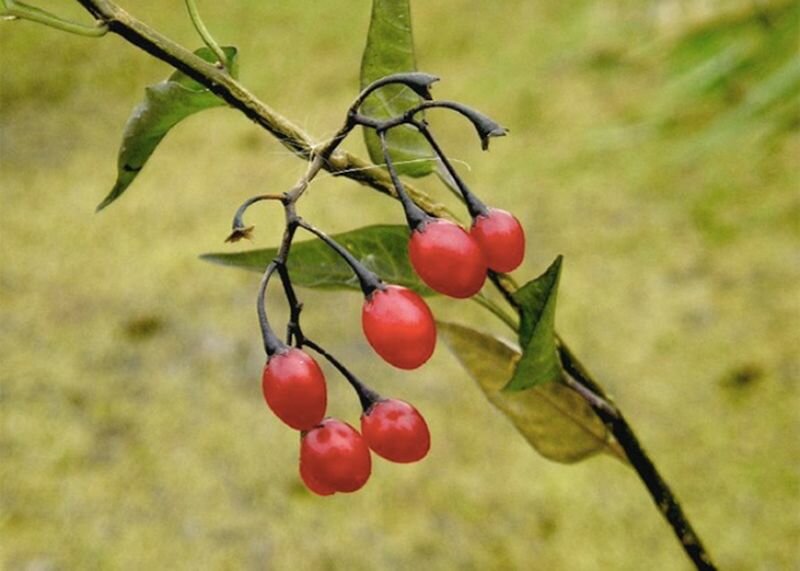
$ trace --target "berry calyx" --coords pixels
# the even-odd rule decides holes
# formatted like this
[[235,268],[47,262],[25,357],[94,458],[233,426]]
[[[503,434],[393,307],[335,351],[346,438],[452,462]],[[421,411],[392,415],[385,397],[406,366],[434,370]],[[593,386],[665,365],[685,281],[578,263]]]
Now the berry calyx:
[[369,446],[375,453],[388,460],[400,463],[406,463],[415,462],[421,459],[428,453],[430,446],[430,435],[428,427],[423,417],[413,406],[404,401],[393,399],[379,400],[361,416],[361,426],[363,436]]
[[477,293],[484,283],[488,266],[485,256],[478,244],[464,229],[452,222],[442,219],[431,219],[413,230],[408,245],[410,262],[420,277],[432,290],[456,298],[467,298]]
[[310,482],[320,490],[332,490],[340,492],[353,492],[364,486],[371,474],[371,457],[368,446],[360,434],[350,425],[337,419],[327,418],[318,425],[302,435],[300,457],[301,470],[305,470]]
[[393,366],[403,369],[414,369],[425,363],[432,356],[436,342],[436,330],[434,318],[428,306],[422,298],[414,292],[402,286],[390,285],[374,291],[365,299],[362,311],[362,328],[369,343],[382,358]]
[[480,246],[485,255],[489,268],[498,272],[509,272],[517,268],[524,258],[525,242],[524,230],[516,217],[504,210],[491,208],[486,214],[477,215],[474,219],[470,234]]
[[287,425],[298,430],[308,430],[320,423],[325,414],[327,403],[327,395],[325,377],[317,362],[302,350],[295,348],[288,348],[271,355],[264,369],[262,379],[262,390],[266,401],[271,410]]

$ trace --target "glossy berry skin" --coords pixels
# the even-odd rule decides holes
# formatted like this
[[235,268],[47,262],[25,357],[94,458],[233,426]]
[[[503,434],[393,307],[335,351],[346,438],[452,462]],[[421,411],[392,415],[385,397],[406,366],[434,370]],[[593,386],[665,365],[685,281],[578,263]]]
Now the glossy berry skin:
[[327,393],[324,375],[316,361],[302,350],[295,348],[287,348],[287,350],[273,354],[269,359],[264,369],[262,379],[262,388],[265,399],[271,410],[287,425],[298,430],[307,430],[320,423],[325,414],[327,403]]
[[525,238],[523,229],[517,218],[508,212],[498,209],[489,209],[488,214],[478,216],[474,219],[470,234],[478,242],[486,257],[489,268],[498,272],[509,272],[517,268],[523,260],[525,251]]
[[421,459],[428,453],[430,446],[430,435],[428,427],[424,419],[414,407],[406,402],[394,399],[376,401],[361,417],[362,434],[368,445],[375,453],[388,460],[400,463],[406,463],[415,462]]
[[412,232],[408,247],[411,264],[422,280],[432,289],[440,293],[456,298],[467,298],[477,293],[484,283],[488,266],[485,255],[473,237],[457,224],[443,219],[433,219]]
[[315,494],[321,496],[327,496],[335,494],[335,489],[320,482],[310,470],[308,461],[303,462],[302,457],[299,463],[299,471],[302,481],[309,490]]
[[362,311],[362,325],[364,333],[369,343],[382,358],[393,366],[403,369],[414,369],[425,363],[434,352],[436,341],[436,330],[434,318],[428,306],[419,295],[402,286],[390,285],[374,291],[365,299]]
[[353,492],[361,488],[367,481],[371,472],[371,457],[368,446],[358,431],[348,424],[339,420],[327,418],[302,436],[300,458],[301,467],[304,467],[314,484],[325,490],[333,490],[339,492]]

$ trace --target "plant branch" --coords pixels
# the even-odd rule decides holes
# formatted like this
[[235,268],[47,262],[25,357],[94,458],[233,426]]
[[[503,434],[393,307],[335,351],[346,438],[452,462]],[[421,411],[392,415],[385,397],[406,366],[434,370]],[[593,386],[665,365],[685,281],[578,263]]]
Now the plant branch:
[[[206,87],[274,136],[280,143],[303,159],[310,160],[316,146],[311,137],[298,126],[258,99],[240,83],[223,70],[197,56],[185,48],[141,22],[110,0],[76,0],[89,12],[107,25],[109,31],[118,35],[153,56],[179,70]],[[396,196],[390,177],[380,169],[375,169],[372,164],[343,150],[324,160],[321,167],[335,175],[339,174],[390,196]],[[440,217],[455,218],[446,208],[412,186],[407,184],[406,189],[410,196],[425,210]]]
[[646,487],[655,505],[672,528],[675,535],[687,555],[699,571],[715,571],[716,568],[678,500],[639,441],[630,425],[619,409],[607,399],[590,375],[565,345],[560,342],[559,353],[566,371],[565,382],[584,398],[613,435],[624,451],[629,461]]
[[[110,0],[76,0],[112,32],[199,82],[270,133],[286,147],[310,163],[306,174],[288,194],[294,197],[302,194],[314,174],[322,169],[338,174],[391,196],[398,197],[390,175],[367,162],[346,152],[334,153],[335,144],[328,148],[328,152],[314,153],[315,145],[310,136],[293,123],[262,102],[224,71],[205,61],[133,17]],[[626,419],[559,338],[558,349],[565,369],[584,390],[577,391],[585,398],[591,393],[606,404],[592,407],[623,448],[630,462],[696,567],[704,571],[716,569],[674,495],[639,442]],[[450,211],[407,183],[404,188],[414,202],[429,215],[452,218]],[[518,305],[512,295],[516,288],[510,276],[489,272],[490,279],[511,306],[518,310]],[[272,263],[265,274],[262,291],[275,267]],[[281,251],[289,249],[290,239],[282,245]],[[588,398],[589,405],[598,405],[599,400]],[[286,215],[293,212],[291,200]],[[259,297],[263,303],[263,290]]]

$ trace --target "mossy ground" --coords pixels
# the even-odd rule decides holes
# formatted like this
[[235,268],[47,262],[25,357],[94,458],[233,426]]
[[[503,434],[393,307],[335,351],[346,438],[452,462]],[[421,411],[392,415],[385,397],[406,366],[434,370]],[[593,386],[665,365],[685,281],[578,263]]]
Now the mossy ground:
[[[676,570],[690,567],[635,475],[615,460],[600,458],[567,467],[537,457],[441,346],[428,366],[411,374],[392,370],[371,354],[360,333],[358,295],[304,291],[306,328],[382,392],[417,403],[430,422],[434,440],[430,457],[413,467],[376,462],[371,482],[358,494],[319,499],[305,492],[297,478],[297,435],[266,412],[258,385],[263,358],[253,305],[258,276],[200,263],[198,253],[220,250],[235,206],[254,193],[286,190],[305,166],[233,110],[217,109],[192,118],[171,133],[125,197],[98,216],[92,210],[112,184],[121,127],[146,84],[162,79],[169,70],[117,38],[83,39],[26,23],[0,24],[0,245],[0,567],[7,569],[409,569]],[[445,148],[472,167],[466,178],[493,204],[515,211],[528,229],[529,253],[518,279],[534,278],[559,252],[565,256],[558,319],[559,330],[625,410],[722,568],[734,571],[796,569],[800,530],[798,416],[798,249],[797,96],[742,119],[741,105],[775,63],[765,58],[703,77],[687,87],[680,73],[730,44],[688,42],[688,56],[674,45],[691,25],[693,2],[636,3],[480,2],[454,0],[414,5],[419,67],[442,76],[436,95],[473,104],[512,129],[484,155],[466,125],[440,114],[432,118]],[[369,13],[369,2],[201,2],[208,23],[222,41],[240,46],[242,79],[258,96],[321,138],[333,132],[354,92]],[[397,205],[346,180],[321,177],[300,206],[305,217],[331,232],[402,219]],[[127,3],[131,11],[193,48],[199,44],[180,6],[150,0]],[[768,28],[741,32],[743,50],[772,45],[787,26],[796,39],[796,11],[782,11]],[[467,302],[435,301],[439,314],[506,334]],[[330,370],[331,412],[357,422],[357,400]],[[280,215],[264,206],[257,217],[257,245],[273,244],[280,234]],[[420,184],[448,201],[435,179]]]

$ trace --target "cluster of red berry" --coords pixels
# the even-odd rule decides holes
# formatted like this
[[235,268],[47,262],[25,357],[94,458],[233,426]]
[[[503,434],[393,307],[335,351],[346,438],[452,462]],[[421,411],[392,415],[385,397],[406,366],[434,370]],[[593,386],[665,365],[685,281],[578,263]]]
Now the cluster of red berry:
[[[288,426],[301,431],[300,476],[310,490],[320,495],[356,491],[366,483],[371,471],[370,450],[389,461],[405,463],[418,461],[426,455],[430,446],[430,434],[425,420],[413,406],[401,400],[377,398],[368,394],[361,420],[361,433],[344,421],[325,417],[327,403],[326,378],[317,362],[303,350],[285,345],[271,354],[263,372],[262,387],[265,399],[272,411]],[[500,210],[492,210],[488,216],[476,219],[470,234],[456,224],[443,219],[431,219],[424,228],[413,231],[409,244],[409,256],[415,269],[426,284],[440,293],[459,298],[471,296],[481,288],[488,269],[512,269],[522,261],[524,242],[521,227],[514,217]],[[436,342],[436,328],[431,310],[418,294],[402,286],[379,284],[366,296],[362,310],[362,326],[367,341],[386,362],[401,369],[417,369],[432,356]]]
[[[299,472],[307,488],[318,495],[357,491],[366,483],[371,472],[371,451],[390,461],[407,464],[424,458],[430,447],[430,433],[424,418],[411,404],[400,400],[383,398],[368,387],[325,350],[302,334],[299,324],[300,306],[293,289],[286,264],[294,232],[298,226],[316,235],[341,256],[355,273],[363,292],[362,329],[369,344],[386,362],[400,369],[417,369],[433,355],[436,342],[436,324],[430,308],[416,292],[402,286],[386,284],[337,242],[295,215],[291,192],[282,196],[287,215],[287,228],[279,255],[268,267],[261,284],[258,302],[259,314],[268,359],[263,372],[262,389],[269,408],[287,425],[301,432]],[[351,109],[343,134],[358,124],[375,129],[383,146],[385,160],[411,231],[408,247],[409,260],[422,281],[434,291],[455,298],[469,298],[481,289],[489,271],[508,272],[518,267],[524,257],[524,233],[516,217],[502,210],[487,208],[464,184],[428,130],[426,122],[415,119],[415,114],[427,107],[450,107],[470,118],[483,139],[506,132],[499,125],[460,104],[430,101],[390,121],[380,122],[358,115],[358,106],[368,92],[393,81],[406,84],[428,98],[427,86],[436,78],[423,74],[410,74],[382,80],[365,90]],[[386,141],[386,131],[403,124],[411,124],[425,136],[456,183],[474,223],[469,232],[454,222],[427,214],[409,198],[394,167]],[[340,419],[326,418],[327,394],[325,377],[318,363],[302,349],[305,345],[323,356],[350,382],[362,404],[361,432]],[[280,340],[269,326],[264,305],[265,290],[271,275],[278,270],[291,310],[287,344]],[[234,235],[248,231],[241,219],[245,208],[267,195],[245,202],[234,217]]]
[[413,406],[401,400],[380,398],[373,393],[368,396],[361,420],[361,433],[347,423],[333,418],[324,418],[327,403],[325,378],[317,362],[301,349],[288,347],[286,351],[273,354],[264,369],[262,388],[268,405],[279,418],[291,427],[301,431],[300,474],[303,481],[310,490],[319,495],[356,491],[365,484],[371,472],[371,450],[387,460],[402,463],[417,462],[426,455],[430,446],[430,434],[425,420]]

